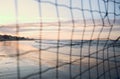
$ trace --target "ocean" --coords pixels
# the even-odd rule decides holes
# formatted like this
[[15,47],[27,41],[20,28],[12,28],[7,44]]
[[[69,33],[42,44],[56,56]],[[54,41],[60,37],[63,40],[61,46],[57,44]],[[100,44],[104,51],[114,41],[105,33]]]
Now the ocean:
[[71,40],[50,40],[46,39],[48,40],[42,40],[20,41],[1,41],[0,44],[0,79],[19,79],[17,78],[24,79],[39,79],[40,77],[43,79],[57,79],[55,78],[64,79],[90,79],[111,79],[119,79],[120,77],[120,40]]

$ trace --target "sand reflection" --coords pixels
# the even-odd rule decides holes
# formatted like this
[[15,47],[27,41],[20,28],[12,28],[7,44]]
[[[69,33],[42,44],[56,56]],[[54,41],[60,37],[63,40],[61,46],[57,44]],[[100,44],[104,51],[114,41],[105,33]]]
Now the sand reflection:
[[[73,78],[75,77],[79,79],[80,75],[85,79],[88,79],[89,72],[91,73],[91,77],[95,79],[95,78],[99,77],[103,77],[99,75],[96,74],[99,72],[99,74],[104,74],[102,73],[109,71],[107,70],[112,69],[111,71],[112,77],[114,77],[115,78],[117,74],[114,74],[115,70],[116,70],[115,67],[116,65],[112,62],[105,60],[100,60],[94,58],[75,56],[71,56],[71,62],[70,59],[70,55],[62,54],[58,53],[54,53],[46,50],[40,50],[32,45],[36,42],[34,41],[2,41],[4,42],[0,42],[0,78],[3,79],[3,78],[10,79],[17,79],[18,75],[16,74],[18,73],[17,68],[18,66],[17,62],[19,62],[19,67],[20,71],[19,71],[21,79],[33,79],[31,78],[39,79],[39,73],[40,71],[42,76],[42,77],[46,79],[55,79],[56,77],[56,66],[58,61],[58,67],[59,77],[62,79],[69,79],[71,73]],[[40,66],[42,68],[41,72],[39,69]],[[118,68],[120,65],[118,61],[118,63],[116,62],[118,64]],[[19,60],[17,60],[17,57],[19,57]],[[109,78],[107,74],[106,76],[108,78]],[[81,66],[81,70],[80,72],[80,68]],[[20,53],[19,54],[19,55],[16,54]],[[56,55],[59,54],[59,56]],[[110,65],[110,67],[107,66]],[[103,70],[104,68],[105,70],[105,71]],[[98,72],[97,70],[98,67]],[[41,58],[40,56],[41,54]],[[95,61],[97,60],[97,62]],[[40,63],[41,61],[41,65]]]

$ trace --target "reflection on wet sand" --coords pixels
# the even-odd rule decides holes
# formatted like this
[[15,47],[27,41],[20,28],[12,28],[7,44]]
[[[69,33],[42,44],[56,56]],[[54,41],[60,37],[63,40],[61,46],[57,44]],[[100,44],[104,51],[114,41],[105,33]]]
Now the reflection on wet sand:
[[[31,79],[36,78],[34,79],[39,79],[39,73],[41,73],[43,79],[56,79],[56,71],[57,57],[57,53],[53,53],[46,50],[40,50],[40,52],[38,48],[33,47],[34,41],[2,41],[4,42],[0,42],[0,78],[3,79],[17,79],[17,51],[19,51],[19,63],[20,71],[19,71],[21,75],[20,74],[20,78],[25,79]],[[89,78],[89,76],[94,79],[98,77],[102,77],[100,78],[103,79],[104,75],[107,78],[109,78],[109,74],[114,74],[110,76],[114,77],[112,78],[117,78],[116,73],[114,73],[116,70],[115,66],[116,66],[114,62],[110,62],[106,60],[100,60],[94,58],[84,57],[75,56],[71,56],[71,63],[70,60],[70,56],[68,55],[60,54],[59,52],[59,61],[58,70],[60,79],[68,79],[70,78],[70,74],[72,74],[71,76],[76,79],[78,79],[81,77],[79,76],[80,74],[82,78],[87,79]],[[39,64],[40,60],[39,55],[41,52],[41,66],[42,70],[40,72],[39,69]],[[117,64],[117,69],[120,70],[120,64],[116,62]],[[18,46],[20,48],[17,48],[17,44]],[[81,71],[80,72],[80,68],[81,66]],[[110,73],[107,72],[110,70]],[[106,74],[102,74],[105,73],[106,71]],[[107,66],[110,65],[110,67]],[[96,61],[97,60],[97,64]],[[81,62],[81,65],[80,64]],[[106,70],[103,70],[104,69]]]

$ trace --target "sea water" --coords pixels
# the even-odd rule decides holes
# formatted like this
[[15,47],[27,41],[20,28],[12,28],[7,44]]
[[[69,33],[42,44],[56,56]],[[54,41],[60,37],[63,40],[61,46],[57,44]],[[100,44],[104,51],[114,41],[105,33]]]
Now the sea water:
[[[0,42],[0,79],[15,79],[19,78],[24,79],[39,79],[40,75],[43,79],[56,79],[57,77],[60,79],[68,79],[72,78],[77,79],[83,78],[81,79],[89,79],[87,78],[95,79],[99,78],[102,79],[106,78],[107,79],[116,79],[120,78],[120,41],[110,40],[109,41],[105,40],[79,40],[53,40],[34,40],[32,41],[6,41]],[[58,66],[58,67],[55,66],[59,65]]]

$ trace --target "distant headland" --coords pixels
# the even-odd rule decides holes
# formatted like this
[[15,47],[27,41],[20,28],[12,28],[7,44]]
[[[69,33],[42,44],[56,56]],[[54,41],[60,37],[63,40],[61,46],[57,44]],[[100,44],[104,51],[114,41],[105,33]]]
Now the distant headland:
[[21,37],[8,35],[0,35],[0,41],[8,41],[21,40],[35,40],[31,38]]

